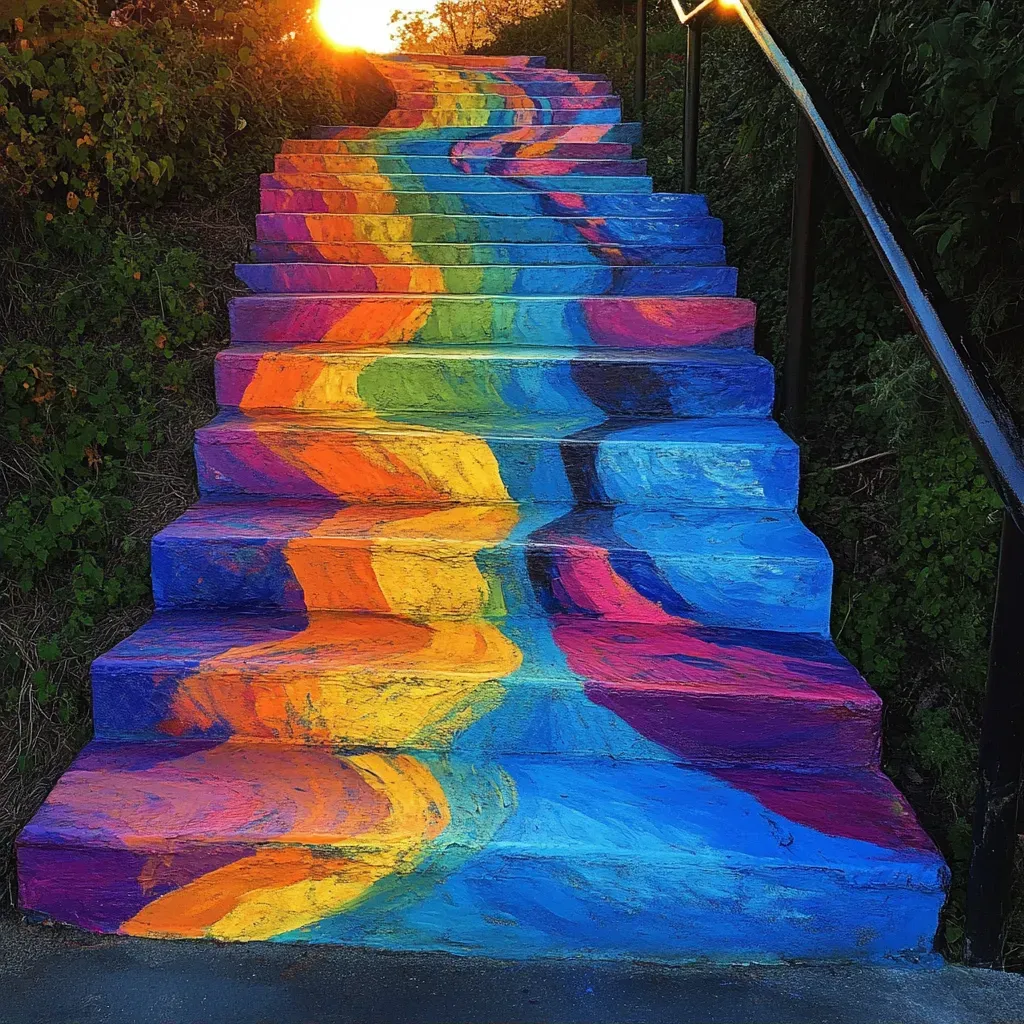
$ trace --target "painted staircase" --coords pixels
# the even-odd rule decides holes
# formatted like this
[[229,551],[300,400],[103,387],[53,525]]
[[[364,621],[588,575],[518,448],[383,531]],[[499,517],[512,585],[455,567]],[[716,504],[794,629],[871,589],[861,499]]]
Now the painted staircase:
[[655,195],[607,80],[545,68],[538,58],[377,58],[397,105],[378,128],[320,128],[313,139],[288,141],[263,185],[254,263],[237,269],[252,293],[232,303],[232,342],[216,363],[220,415],[196,435],[201,502],[153,540],[154,619],[94,665],[95,736],[18,840],[21,904],[28,912],[93,930],[145,936],[325,942],[515,957],[580,955],[668,961],[927,958],[947,882],[941,858],[879,766],[880,701],[829,640],[830,558],[797,517],[798,449],[771,419],[773,372],[752,350],[754,306],[735,296],[736,272],[724,263],[721,226],[698,195]]

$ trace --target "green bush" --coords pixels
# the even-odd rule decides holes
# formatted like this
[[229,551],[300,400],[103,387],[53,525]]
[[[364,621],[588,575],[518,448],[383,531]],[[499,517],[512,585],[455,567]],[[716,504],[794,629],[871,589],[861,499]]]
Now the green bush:
[[375,123],[385,95],[365,60],[324,51],[308,29],[304,7],[293,2],[148,5],[145,22],[112,27],[86,2],[39,3],[0,31],[0,295],[0,392],[2,396],[0,550],[0,773],[5,779],[0,838],[3,850],[89,732],[87,665],[149,614],[148,546],[151,535],[195,500],[192,432],[213,413],[211,360],[227,335],[225,303],[234,290],[230,264],[245,257],[256,208],[258,172],[269,168],[282,139],[320,121]]
[[[827,544],[836,563],[833,628],[838,644],[886,699],[884,762],[954,867],[954,886],[942,935],[950,956],[960,955],[963,896],[1000,518],[997,500],[856,220],[835,185],[827,181],[816,269],[810,399],[803,445],[802,515]],[[908,226],[926,249],[946,289],[968,309],[977,335],[997,355],[1006,388],[1020,400],[1022,371],[1024,232],[1020,138],[1024,137],[1024,24],[1015,5],[939,0],[794,4],[787,0],[764,0],[756,5],[823,88],[859,143],[864,160],[881,168]],[[700,185],[725,225],[731,263],[739,267],[741,290],[759,302],[758,348],[780,362],[784,338],[795,117],[792,102],[746,31],[724,12],[706,27],[700,134]],[[666,0],[652,2],[644,151],[659,189],[681,189],[685,37]],[[635,5],[577,0],[576,70],[609,73],[631,112]],[[505,30],[491,49],[544,54],[556,66],[564,64],[564,11]],[[1024,901],[1020,901],[1008,962],[1024,966]]]

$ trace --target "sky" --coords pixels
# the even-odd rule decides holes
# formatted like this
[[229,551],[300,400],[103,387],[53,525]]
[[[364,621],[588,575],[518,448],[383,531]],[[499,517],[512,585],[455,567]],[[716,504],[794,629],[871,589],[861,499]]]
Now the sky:
[[394,11],[411,11],[428,10],[434,8],[434,0],[320,0],[318,7],[318,20],[322,29],[331,40],[341,45],[362,48],[372,52],[388,52],[396,48],[397,42],[392,35],[391,17]]

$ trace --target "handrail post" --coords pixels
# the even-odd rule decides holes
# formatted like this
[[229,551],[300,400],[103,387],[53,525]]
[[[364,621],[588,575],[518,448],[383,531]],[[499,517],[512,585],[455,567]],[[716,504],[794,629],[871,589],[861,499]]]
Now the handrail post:
[[817,159],[817,143],[807,118],[798,111],[796,142],[796,166],[793,190],[791,248],[788,295],[786,352],[782,378],[783,416],[786,427],[796,437],[802,429],[807,377],[807,352],[810,332],[814,281],[814,251],[818,212],[815,194],[815,166]]
[[702,18],[696,18],[687,25],[686,32],[687,37],[684,124],[684,159],[683,192],[694,193],[697,188],[697,152],[698,146],[701,67]]
[[637,0],[637,28],[636,59],[634,79],[634,105],[635,115],[639,120],[646,100],[647,36],[647,0]]
[[975,807],[971,856],[967,892],[965,958],[970,965],[992,967],[1001,964],[1009,908],[1017,839],[1024,747],[1024,535],[1008,511],[1004,511],[995,604],[990,644],[988,674],[980,741],[978,792]]
[[574,0],[567,0],[567,31],[566,54],[566,70],[571,71],[574,63]]

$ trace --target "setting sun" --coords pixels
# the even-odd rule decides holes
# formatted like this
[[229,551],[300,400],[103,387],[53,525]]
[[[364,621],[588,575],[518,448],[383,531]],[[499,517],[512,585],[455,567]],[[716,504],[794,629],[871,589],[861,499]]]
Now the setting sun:
[[433,7],[431,0],[344,0],[319,0],[316,12],[316,22],[320,31],[328,41],[339,48],[364,50],[377,53],[385,53],[394,50],[397,42],[393,36],[392,16],[396,10],[419,10]]

